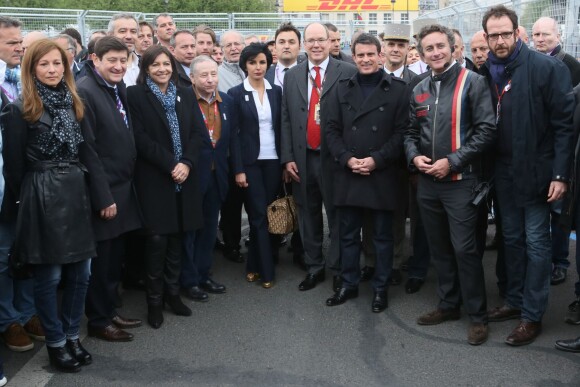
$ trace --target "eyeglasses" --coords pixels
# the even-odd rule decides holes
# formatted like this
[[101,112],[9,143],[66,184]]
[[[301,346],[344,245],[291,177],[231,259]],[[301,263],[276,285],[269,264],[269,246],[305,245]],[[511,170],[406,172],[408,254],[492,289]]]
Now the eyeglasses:
[[492,34],[488,34],[487,37],[489,41],[497,41],[499,38],[501,36],[503,40],[507,40],[507,39],[511,38],[514,33],[514,31],[509,31],[511,32],[505,32]]
[[309,46],[312,46],[316,44],[314,43],[319,43],[317,44],[321,45],[328,41],[328,38],[320,38],[318,39],[311,39],[305,40],[305,44]]

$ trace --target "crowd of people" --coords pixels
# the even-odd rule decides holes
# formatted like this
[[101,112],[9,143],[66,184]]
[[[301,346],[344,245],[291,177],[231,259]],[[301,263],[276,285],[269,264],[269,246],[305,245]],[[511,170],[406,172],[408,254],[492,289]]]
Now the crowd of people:
[[[469,318],[468,344],[479,345],[488,340],[488,323],[513,319],[519,321],[504,342],[515,347],[532,343],[540,335],[550,287],[567,280],[570,229],[580,220],[577,192],[571,188],[580,170],[575,154],[580,116],[576,101],[580,79],[580,63],[562,49],[558,24],[551,18],[538,18],[532,29],[533,49],[515,12],[501,5],[488,10],[470,43],[472,59],[466,57],[462,34],[425,18],[411,25],[388,24],[378,37],[359,31],[351,39],[351,56],[342,50],[341,34],[333,24],[309,23],[301,32],[291,23],[282,24],[267,44],[232,29],[218,35],[205,24],[192,30],[178,30],[170,14],[159,14],[151,25],[128,14],[113,15],[107,30],[93,33],[86,48],[74,28],[50,38],[35,30],[22,37],[22,22],[6,16],[0,17],[2,159],[0,229],[0,336],[8,348],[19,353],[34,348],[32,339],[46,342],[50,363],[59,371],[76,372],[93,360],[79,340],[80,323],[86,315],[89,336],[114,342],[134,340],[128,330],[142,325],[142,320],[120,316],[120,285],[145,289],[148,324],[155,329],[162,327],[165,304],[179,317],[193,314],[181,297],[204,303],[227,287],[211,278],[214,249],[219,248],[230,262],[245,263],[245,279],[269,289],[275,286],[280,247],[287,243],[287,236],[269,234],[267,208],[287,187],[295,199],[299,224],[289,240],[294,262],[306,272],[298,291],[312,290],[331,275],[333,293],[325,302],[330,308],[357,297],[361,282],[371,281],[371,311],[378,314],[388,308],[388,288],[402,283],[402,271],[409,271],[404,291],[411,294],[421,290],[431,265],[436,273],[439,305],[416,319],[419,325],[433,325],[461,318],[461,305]],[[504,304],[488,310],[482,261],[490,207],[496,216],[497,286]],[[580,325],[580,280],[565,322]],[[247,255],[241,253],[241,208],[247,211],[250,230]],[[580,353],[579,338],[555,342],[556,349]],[[325,215],[329,229],[330,247],[323,249]],[[0,366],[0,385],[7,383]],[[405,236],[408,217],[412,232]]]

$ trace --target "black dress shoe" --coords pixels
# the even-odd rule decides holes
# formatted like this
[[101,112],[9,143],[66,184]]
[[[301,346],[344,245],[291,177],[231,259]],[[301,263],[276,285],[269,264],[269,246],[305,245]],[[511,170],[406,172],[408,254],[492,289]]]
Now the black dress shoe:
[[342,288],[342,282],[343,284],[342,277],[339,275],[334,275],[333,278],[333,291],[337,292],[338,291]]
[[214,249],[219,250],[223,250],[225,247],[225,243],[218,238],[216,236],[216,239],[214,245]]
[[142,321],[139,319],[132,319],[123,317],[117,314],[117,315],[112,318],[112,322],[116,326],[121,329],[128,329],[140,327],[142,325]]
[[202,290],[197,286],[194,286],[183,290],[184,295],[188,298],[194,301],[201,302],[205,302],[209,301],[209,297],[207,293]]
[[580,352],[580,337],[575,338],[577,339],[560,340],[556,341],[555,346],[555,348],[563,351],[576,353]]
[[179,295],[165,295],[164,298],[164,304],[168,305],[176,315],[181,316],[192,316],[192,310],[186,306],[182,301]]
[[134,337],[133,335],[123,330],[118,328],[113,324],[111,324],[103,328],[99,327],[88,327],[88,335],[91,337],[95,337],[106,341],[115,342],[125,342],[132,341]]
[[324,281],[325,279],[325,272],[324,270],[320,270],[320,271],[314,274],[309,273],[307,274],[305,279],[299,284],[299,290],[301,291],[305,291],[313,289],[319,283]]
[[287,235],[285,235],[280,239],[279,246],[281,247],[285,246],[287,244],[288,240],[288,239]]
[[358,297],[358,288],[351,289],[347,288],[340,288],[334,295],[326,300],[326,306],[335,306],[340,305],[344,303],[349,299]]
[[424,280],[417,278],[409,278],[406,283],[405,286],[405,290],[407,294],[412,294],[418,292],[421,288],[424,283]]
[[562,283],[565,282],[567,274],[567,270],[564,268],[560,267],[556,267],[552,270],[551,277],[551,282],[550,280],[551,285],[557,285]]
[[251,241],[250,236],[246,237],[244,240],[244,244],[246,247],[249,246]]
[[68,350],[72,357],[76,359],[81,365],[88,365],[92,363],[92,357],[90,353],[82,346],[79,339],[73,340],[68,340],[67,338],[66,346]]
[[298,267],[304,271],[306,271],[308,270],[304,259],[304,254],[302,253],[295,253],[297,252],[293,253],[293,264],[298,266]]
[[156,329],[160,328],[164,321],[163,312],[163,305],[148,305],[148,323],[152,328]]
[[391,274],[388,280],[388,284],[396,286],[397,285],[400,285],[402,281],[402,277],[401,272],[399,269],[392,269]]
[[386,290],[382,291],[375,291],[374,294],[371,306],[372,308],[372,312],[375,313],[379,313],[383,311],[388,307],[388,303],[387,292]]
[[59,371],[72,373],[80,371],[81,365],[69,352],[66,346],[64,345],[61,347],[47,347],[50,363],[54,367]]
[[241,254],[239,250],[231,250],[224,253],[225,258],[233,262],[238,263],[242,263],[244,262],[244,258],[242,254]]
[[372,279],[374,275],[375,269],[374,267],[370,266],[364,266],[361,270],[360,277],[360,281],[362,282],[366,282]]
[[210,278],[205,281],[200,283],[199,286],[201,289],[209,293],[216,294],[222,294],[226,292],[226,287],[223,285],[216,282]]

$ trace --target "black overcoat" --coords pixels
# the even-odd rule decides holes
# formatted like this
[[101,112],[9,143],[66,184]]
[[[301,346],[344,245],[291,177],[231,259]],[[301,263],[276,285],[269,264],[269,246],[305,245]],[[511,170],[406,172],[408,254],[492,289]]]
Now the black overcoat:
[[201,128],[193,126],[194,109],[199,109],[192,89],[178,87],[175,108],[179,124],[182,155],[179,161],[190,167],[189,176],[181,186],[182,206],[180,210],[173,180],[170,173],[179,162],[175,160],[170,128],[166,113],[161,103],[147,85],[140,84],[128,88],[127,93],[137,149],[137,160],[135,170],[135,185],[146,230],[156,234],[170,234],[182,231],[192,231],[202,226],[201,198],[198,188],[197,159],[201,140]]
[[[403,150],[403,135],[408,123],[410,90],[404,81],[393,78],[383,71],[382,78],[379,83],[365,100],[356,75],[346,80],[341,80],[329,96],[327,103],[327,122],[326,139],[331,154],[340,167],[333,178],[334,188],[334,205],[339,206],[351,206],[390,211],[395,210],[396,201],[397,169]],[[376,164],[376,169],[367,176],[353,173],[346,163],[352,157],[361,158],[372,157]]]
[[[129,126],[128,128],[116,106],[114,90],[105,83],[103,79],[94,72],[94,67],[91,61],[87,61],[87,75],[77,81],[77,89],[85,105],[85,113],[82,128],[85,141],[79,149],[79,156],[82,162],[88,168],[93,218],[93,227],[97,241],[103,241],[115,238],[126,232],[140,228],[142,223],[133,184],[133,174],[137,156],[130,115],[128,114]],[[117,216],[110,220],[104,220],[99,215],[99,211],[106,208],[116,203],[117,209]],[[122,82],[117,85],[121,99],[128,113],[125,84]]]

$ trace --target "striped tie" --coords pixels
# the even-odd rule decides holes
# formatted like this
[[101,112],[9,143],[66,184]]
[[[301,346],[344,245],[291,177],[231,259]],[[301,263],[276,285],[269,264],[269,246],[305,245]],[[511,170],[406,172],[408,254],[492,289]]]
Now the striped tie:
[[115,85],[114,92],[115,90],[116,104],[117,110],[119,111],[124,121],[126,126],[128,127],[128,121],[126,111],[123,105],[118,92],[118,89]]

